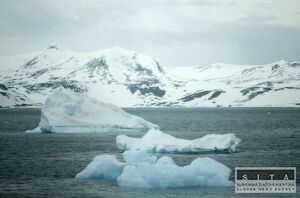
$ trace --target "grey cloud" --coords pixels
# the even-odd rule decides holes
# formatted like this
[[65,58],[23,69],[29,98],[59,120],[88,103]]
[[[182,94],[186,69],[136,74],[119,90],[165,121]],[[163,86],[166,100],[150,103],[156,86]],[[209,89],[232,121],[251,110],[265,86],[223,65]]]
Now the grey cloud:
[[[206,64],[217,62],[224,62],[240,64],[254,64],[271,62],[282,58],[300,60],[299,48],[296,43],[300,43],[300,27],[291,27],[274,23],[278,16],[253,14],[242,17],[238,15],[233,15],[226,20],[218,20],[227,17],[228,11],[215,17],[209,18],[198,10],[205,12],[209,9],[217,10],[223,6],[233,6],[234,10],[240,10],[236,1],[178,0],[167,0],[163,1],[157,0],[148,1],[132,0],[127,1],[117,0],[54,0],[50,1],[42,0],[28,0],[24,1],[10,0],[1,0],[0,5],[0,55],[8,55],[40,50],[46,47],[49,43],[56,41],[64,44],[70,48],[79,51],[87,51],[98,50],[114,46],[127,48],[151,55],[164,65],[171,66],[182,66]],[[270,9],[270,3],[263,2],[256,5],[264,10]],[[286,16],[283,11],[282,17]]]

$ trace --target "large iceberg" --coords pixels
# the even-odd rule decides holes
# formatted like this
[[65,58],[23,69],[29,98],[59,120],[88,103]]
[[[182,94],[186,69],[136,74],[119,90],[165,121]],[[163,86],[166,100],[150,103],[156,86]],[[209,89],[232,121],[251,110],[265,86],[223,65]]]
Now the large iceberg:
[[185,187],[208,186],[229,186],[233,184],[229,179],[231,171],[228,167],[212,159],[206,157],[204,158],[198,158],[192,161],[189,165],[181,167],[176,165],[176,164],[171,157],[163,156],[158,159],[154,156],[150,156],[146,151],[124,151],[123,156],[125,162],[119,162],[114,155],[102,155],[95,157],[93,161],[81,172],[76,175],[76,179],[92,179],[117,181],[119,186],[130,187],[158,188],[167,187]]
[[164,133],[157,129],[150,129],[143,137],[139,138],[132,138],[125,135],[121,135],[117,136],[116,140],[117,146],[119,150],[144,150],[148,152],[159,153],[179,153],[202,152],[231,152],[235,151],[237,146],[241,140],[231,133],[229,134],[210,134],[205,136],[201,138],[192,140],[180,139],[168,134]]
[[98,132],[121,131],[127,130],[134,131],[146,131],[151,128],[159,128],[158,126],[139,117],[130,114],[115,105],[109,104],[90,98],[84,93],[77,93],[70,90],[63,89],[57,90],[52,92],[45,101],[45,102],[41,110],[41,116],[39,126],[35,129],[26,132],[60,132],[69,133],[92,132]]

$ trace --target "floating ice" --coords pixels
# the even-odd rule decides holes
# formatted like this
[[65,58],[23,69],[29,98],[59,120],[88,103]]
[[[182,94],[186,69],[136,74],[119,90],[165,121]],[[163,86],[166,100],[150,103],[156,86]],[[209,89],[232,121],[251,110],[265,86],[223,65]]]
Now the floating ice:
[[91,163],[81,172],[76,175],[76,178],[81,179],[88,179],[107,180],[115,180],[119,177],[122,172],[125,165],[125,163],[119,162],[114,155],[100,155],[95,157]]
[[127,113],[120,108],[114,105],[101,102],[90,98],[85,93],[76,93],[70,90],[60,89],[62,90],[54,90],[48,97],[45,102],[41,111],[41,117],[39,125],[36,129],[26,132],[62,132],[69,133],[92,132],[104,132],[129,130],[132,131],[145,131],[151,128],[158,128],[158,126],[147,121],[139,117]]
[[157,160],[153,156],[149,156],[145,151],[126,151],[123,155],[125,163],[117,161],[115,157],[110,155],[104,155],[96,157],[85,169],[76,176],[77,179],[96,179],[103,180],[107,179],[112,180],[117,180],[118,185],[126,187],[162,188],[163,187],[185,187],[208,186],[229,186],[233,184],[229,179],[231,171],[228,167],[210,158],[198,158],[192,161],[189,165],[181,167],[176,165],[171,157],[164,156]]
[[230,152],[235,151],[236,147],[241,140],[233,134],[210,134],[198,139],[190,140],[176,138],[168,134],[164,133],[159,130],[155,129],[151,129],[141,138],[132,138],[125,135],[121,135],[117,136],[116,141],[118,149],[123,150],[144,150],[148,152],[159,153],[187,153],[192,152],[215,151],[226,151]]
[[177,166],[170,157],[162,157],[154,164],[144,163],[140,163],[136,165],[129,165],[124,167],[122,174],[118,177],[117,181],[120,186],[133,187],[149,187],[153,188],[170,187],[184,187],[207,186],[228,186],[233,184],[229,179],[230,174],[231,170],[224,165],[212,159],[208,158],[198,158],[191,162],[191,164],[186,166],[182,167]]
[[148,163],[152,164],[156,162],[157,158],[156,156],[151,156],[144,151],[127,151],[123,153],[123,157],[126,163],[129,164],[133,165],[141,163]]

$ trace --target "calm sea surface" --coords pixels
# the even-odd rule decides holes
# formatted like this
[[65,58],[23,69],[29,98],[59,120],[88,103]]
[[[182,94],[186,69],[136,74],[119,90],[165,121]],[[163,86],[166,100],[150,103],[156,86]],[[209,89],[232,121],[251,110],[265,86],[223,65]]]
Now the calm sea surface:
[[[24,134],[25,130],[34,128],[38,125],[40,113],[39,109],[0,109],[0,197],[24,197],[112,197],[224,197],[242,197],[234,192],[234,187],[214,187],[147,189],[135,189],[118,187],[115,182],[78,181],[74,179],[75,175],[83,169],[97,155],[107,153],[116,155],[121,159],[121,154],[116,148],[115,139],[118,133],[60,134]],[[198,138],[207,134],[216,133],[235,133],[242,141],[236,153],[228,154],[211,154],[171,155],[179,166],[188,164],[197,157],[210,157],[228,166],[234,171],[235,166],[297,167],[297,191],[300,190],[299,182],[300,178],[300,108],[216,108],[168,109],[156,108],[152,109],[142,108],[140,109],[124,109],[130,113],[140,116],[159,125],[162,131],[169,133],[177,137],[189,139]],[[299,193],[295,194],[265,194],[264,197],[299,197]],[[263,194],[243,194],[247,197],[261,197]],[[131,133],[124,133],[133,136],[141,137],[143,134]],[[231,180],[235,177],[232,173]]]

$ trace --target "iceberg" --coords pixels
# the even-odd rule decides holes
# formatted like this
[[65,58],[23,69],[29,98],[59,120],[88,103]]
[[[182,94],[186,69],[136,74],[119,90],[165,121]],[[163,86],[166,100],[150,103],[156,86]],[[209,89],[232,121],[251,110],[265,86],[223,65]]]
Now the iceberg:
[[56,89],[46,99],[41,110],[41,116],[39,125],[36,129],[27,131],[25,132],[56,132],[69,133],[92,132],[128,131],[146,131],[151,128],[159,128],[158,126],[139,117],[130,114],[118,107],[112,104],[108,104],[88,97],[86,93],[78,93],[65,89]]
[[125,162],[119,162],[114,156],[108,155],[102,155],[98,156],[81,172],[76,175],[76,179],[92,179],[117,181],[118,185],[124,187],[156,188],[175,187],[186,187],[209,186],[229,186],[233,185],[233,182],[229,180],[231,171],[228,167],[219,162],[207,157],[194,159],[189,165],[181,167],[176,164],[171,157],[163,156],[158,159],[154,156],[150,156],[146,151],[132,151],[124,151],[123,156]]
[[120,150],[144,150],[148,152],[157,153],[186,153],[209,152],[234,152],[237,146],[241,140],[231,133],[229,134],[210,134],[200,138],[192,140],[180,139],[168,134],[164,133],[157,129],[150,129],[143,137],[139,138],[132,138],[125,135],[118,135],[116,139],[117,147]]

